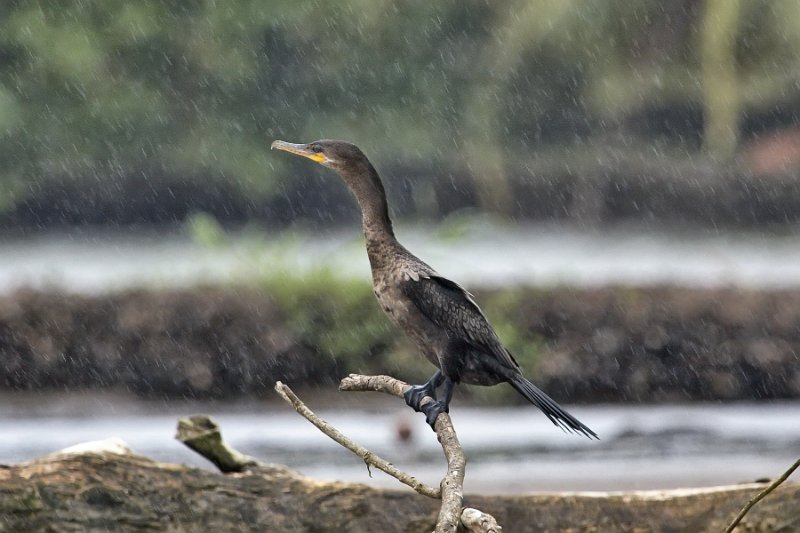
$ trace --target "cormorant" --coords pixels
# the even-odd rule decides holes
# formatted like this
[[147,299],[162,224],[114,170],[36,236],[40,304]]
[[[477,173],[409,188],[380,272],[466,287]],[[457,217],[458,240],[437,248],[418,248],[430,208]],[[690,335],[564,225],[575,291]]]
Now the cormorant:
[[[454,386],[460,382],[487,386],[507,382],[545,414],[550,421],[566,430],[578,432],[595,439],[597,434],[579,421],[523,376],[520,367],[511,354],[503,345],[471,294],[456,283],[440,275],[431,267],[408,251],[395,237],[389,215],[384,187],[374,167],[358,147],[348,142],[333,140],[319,140],[306,144],[295,144],[276,140],[270,147],[308,158],[336,171],[354,195],[360,207],[367,251],[372,273],[374,294],[388,317],[413,340],[416,346],[438,369],[426,384],[411,387],[405,394],[406,403],[416,410],[424,412],[428,423],[432,428],[439,413],[448,412]],[[420,407],[421,400],[426,395],[436,399],[436,389],[441,386],[443,398]]]

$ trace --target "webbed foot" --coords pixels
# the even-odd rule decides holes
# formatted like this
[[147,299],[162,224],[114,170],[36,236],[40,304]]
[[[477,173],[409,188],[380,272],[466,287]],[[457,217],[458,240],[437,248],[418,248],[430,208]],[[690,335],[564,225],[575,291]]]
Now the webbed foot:
[[435,432],[435,423],[439,414],[449,412],[449,407],[444,401],[433,401],[435,402],[430,402],[422,406],[421,410],[426,416],[426,421]]
[[418,385],[412,386],[404,392],[404,398],[408,406],[409,406],[419,413],[421,410],[420,403],[424,397],[428,396],[435,399],[435,391],[430,382],[423,385]]
[[420,403],[425,396],[429,396],[435,400],[436,396],[435,392],[437,387],[442,383],[443,379],[441,371],[437,371],[428,382],[422,385],[418,385],[412,386],[404,392],[404,397],[407,405],[413,408],[416,412],[421,412]]

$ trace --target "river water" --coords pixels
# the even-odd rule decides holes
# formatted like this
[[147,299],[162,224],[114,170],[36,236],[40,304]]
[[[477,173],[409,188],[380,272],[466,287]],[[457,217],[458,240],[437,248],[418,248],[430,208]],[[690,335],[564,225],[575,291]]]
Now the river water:
[[[397,234],[407,246],[443,274],[472,287],[511,286],[515,284],[598,286],[610,284],[640,285],[671,284],[686,286],[734,286],[760,288],[800,286],[800,232],[783,234],[647,231],[629,227],[590,232],[562,226],[504,226],[476,224],[454,238],[423,227],[398,227]],[[206,281],[226,281],[287,268],[300,273],[327,267],[342,276],[368,278],[369,269],[360,234],[355,227],[351,230],[305,233],[259,234],[256,238],[243,232],[228,235],[225,246],[208,247],[195,243],[180,229],[131,233],[89,230],[24,236],[6,235],[0,238],[0,254],[7,260],[0,263],[0,291],[7,292],[21,286],[53,286],[81,292],[98,292],[136,286],[183,286]]]
[[[800,404],[794,403],[574,407],[574,413],[603,438],[598,442],[560,432],[533,408],[493,409],[454,405],[452,415],[469,460],[466,485],[467,491],[503,493],[558,490],[625,490],[725,484],[776,476],[796,459],[800,445]],[[800,234],[648,232],[627,228],[592,232],[560,227],[501,227],[478,224],[454,239],[417,227],[399,227],[397,232],[406,245],[438,269],[469,287],[570,284],[579,286],[675,284],[685,286],[800,287]],[[197,245],[180,230],[134,233],[89,231],[27,236],[0,236],[0,292],[8,293],[21,286],[48,287],[91,294],[137,286],[174,287],[205,281],[224,281],[286,269],[307,273],[324,266],[343,276],[368,278],[368,266],[359,232],[349,231],[252,237],[242,233],[227,236],[227,244],[214,247]],[[214,404],[154,403],[104,394],[53,396],[34,394],[10,394],[0,399],[0,463],[14,463],[87,440],[121,436],[134,450],[160,460],[204,466],[205,462],[172,439],[177,418],[198,412],[214,414],[231,444],[263,461],[286,464],[315,478],[347,480],[391,487],[398,484],[378,471],[370,478],[363,463],[331,441],[281,403],[237,403]],[[392,402],[369,399],[368,406],[331,399],[317,402],[322,414],[347,434],[430,484],[438,483],[444,465],[439,447],[423,420]],[[399,443],[395,437],[398,423],[411,423],[415,437],[410,444]]]
[[[706,404],[651,406],[574,406],[571,411],[600,435],[599,442],[561,432],[532,407],[488,408],[458,405],[454,402],[451,415],[468,458],[466,491],[477,493],[513,493],[562,490],[576,491],[656,489],[703,486],[747,482],[779,475],[795,460],[800,449],[800,405],[796,403]],[[177,418],[198,413],[212,414],[222,427],[224,437],[236,448],[263,461],[284,464],[315,478],[357,482],[386,487],[400,487],[396,481],[373,468],[372,478],[361,460],[327,438],[284,403],[172,403],[146,402],[97,394],[64,396],[16,395],[4,399],[0,408],[0,464],[25,460],[85,441],[120,437],[137,452],[159,460],[211,468],[209,464],[173,439]],[[361,407],[354,401],[344,402],[310,396],[309,406],[353,439],[429,484],[438,484],[445,466],[440,446],[421,415],[365,392],[370,408]],[[412,430],[411,442],[401,442],[397,437],[398,424],[407,424]]]

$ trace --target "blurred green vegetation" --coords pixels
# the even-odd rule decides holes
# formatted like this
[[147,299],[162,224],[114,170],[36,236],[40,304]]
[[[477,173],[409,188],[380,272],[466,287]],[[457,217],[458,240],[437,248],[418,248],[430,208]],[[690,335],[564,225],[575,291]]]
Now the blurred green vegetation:
[[[247,274],[233,282],[268,294],[282,315],[291,335],[326,360],[331,360],[346,372],[361,372],[381,367],[383,356],[397,339],[375,301],[370,284],[362,279],[342,277],[326,264],[315,265],[300,272],[281,262],[281,256],[299,245],[299,239],[291,232],[286,232],[277,243],[272,242],[268,249],[264,244],[267,238],[263,232],[254,228],[244,237],[245,244],[239,251],[240,262],[248,267]],[[195,242],[211,249],[232,246],[224,229],[214,217],[206,213],[194,213],[187,223],[188,233]]]
[[299,275],[288,270],[271,272],[260,279],[258,284],[277,304],[293,334],[303,342],[321,351],[320,356],[333,359],[340,367],[353,372],[360,372],[376,368],[375,359],[393,344],[394,336],[389,324],[377,306],[370,285],[362,280],[345,280],[324,268],[319,268],[310,273]]
[[[796,122],[800,105],[800,4],[794,0],[737,0],[735,11],[728,2],[684,0],[518,1],[450,0],[428,3],[381,0],[312,1],[216,0],[9,0],[0,4],[0,208],[36,208],[36,197],[88,195],[84,212],[108,196],[121,198],[119,209],[135,209],[131,197],[165,212],[143,217],[168,220],[205,207],[192,191],[209,190],[230,196],[216,211],[263,215],[264,205],[310,183],[288,176],[316,172],[287,157],[273,157],[267,148],[273,138],[305,142],[320,137],[347,138],[362,146],[381,167],[409,169],[408,176],[436,172],[449,177],[454,188],[475,189],[480,207],[503,212],[514,200],[507,176],[558,146],[575,153],[600,143],[624,152],[647,153],[655,142],[677,153],[735,153],[738,142]],[[395,189],[411,188],[410,203],[430,195],[412,191],[426,183],[393,183]],[[76,216],[102,221],[115,212]]]
[[[281,264],[281,248],[288,250],[298,245],[297,239],[289,231],[278,245],[272,244],[270,253],[264,253],[266,236],[255,228],[249,235],[250,245],[245,246],[240,256],[243,263],[252,267],[254,274],[239,278],[233,283],[267,294],[274,303],[291,335],[321,360],[332,361],[339,373],[389,373],[413,382],[422,382],[428,379],[435,369],[389,321],[377,304],[369,282],[362,279],[344,277],[324,263],[299,271]],[[525,326],[526,318],[519,313],[531,305],[536,305],[530,298],[538,293],[536,289],[507,288],[491,291],[482,299],[484,312],[491,321],[500,337],[524,370],[530,374],[545,348],[545,339]],[[230,246],[225,230],[214,217],[204,213],[195,213],[187,224],[189,233],[196,242],[210,248]],[[482,402],[507,403],[520,400],[518,394],[509,387],[471,387],[462,393],[480,397]],[[455,220],[453,224],[463,226],[467,220]],[[458,239],[458,233],[449,237]]]
[[[260,278],[256,286],[266,292],[275,302],[293,335],[310,348],[319,352],[316,356],[326,360],[333,360],[340,373],[388,373],[412,382],[424,382],[433,373],[434,367],[393,327],[377,305],[369,282],[344,279],[327,269],[320,268],[302,275],[286,271],[273,272]],[[492,322],[505,345],[510,349],[525,372],[530,376],[545,346],[545,341],[539,334],[525,327],[525,319],[517,314],[522,306],[521,298],[529,296],[529,291],[505,289],[492,292],[482,309]],[[517,393],[509,387],[471,387],[461,393],[478,396],[484,402],[507,403],[519,400]]]

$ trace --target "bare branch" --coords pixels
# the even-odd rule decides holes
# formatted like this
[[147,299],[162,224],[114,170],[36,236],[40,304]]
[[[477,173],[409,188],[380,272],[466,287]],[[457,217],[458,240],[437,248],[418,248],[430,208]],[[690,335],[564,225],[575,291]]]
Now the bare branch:
[[338,443],[351,451],[364,460],[368,465],[372,465],[410,487],[420,494],[437,499],[441,498],[441,492],[434,488],[423,483],[412,476],[398,469],[387,461],[381,458],[362,446],[354,442],[328,423],[315,414],[298,398],[288,386],[278,381],[275,386],[275,390],[300,414],[308,420],[325,434]]
[[[444,452],[448,464],[447,472],[438,490],[423,484],[411,476],[401,471],[363,447],[355,443],[329,424],[317,416],[300,401],[290,388],[278,381],[275,387],[276,391],[302,415],[332,439],[354,452],[369,465],[373,465],[425,495],[436,498],[441,498],[442,502],[437,520],[435,532],[456,532],[460,524],[472,532],[483,532],[494,533],[499,532],[500,528],[493,517],[473,509],[462,510],[464,480],[466,459],[448,413],[440,413],[435,422],[435,432]],[[389,376],[367,376],[352,374],[342,380],[339,387],[340,391],[372,391],[383,392],[401,398],[410,385]],[[424,397],[420,403],[421,407],[435,400],[432,397]]]
[[[442,446],[447,462],[447,473],[440,485],[442,502],[435,532],[456,531],[461,520],[463,496],[463,484],[465,473],[466,459],[448,413],[440,413],[435,422],[435,430],[439,441]],[[352,374],[341,381],[339,389],[343,391],[375,391],[388,393],[401,398],[410,385],[389,376],[365,376]],[[423,405],[434,400],[426,396],[419,404]]]
[[251,467],[259,464],[256,460],[239,452],[228,445],[222,438],[219,426],[211,417],[204,415],[197,415],[179,419],[177,431],[175,438],[202,456],[215,464],[222,473],[241,472]]
[[787,479],[800,465],[800,459],[799,459],[791,466],[778,478],[758,494],[751,499],[742,509],[730,525],[726,528],[725,533],[731,533],[737,526],[752,507],[775,489]]
[[[368,376],[351,374],[340,381],[339,391],[372,392],[383,392],[397,397],[403,399],[404,392],[411,386],[409,384],[386,375]],[[433,401],[426,396],[421,403],[427,403],[426,400]]]

